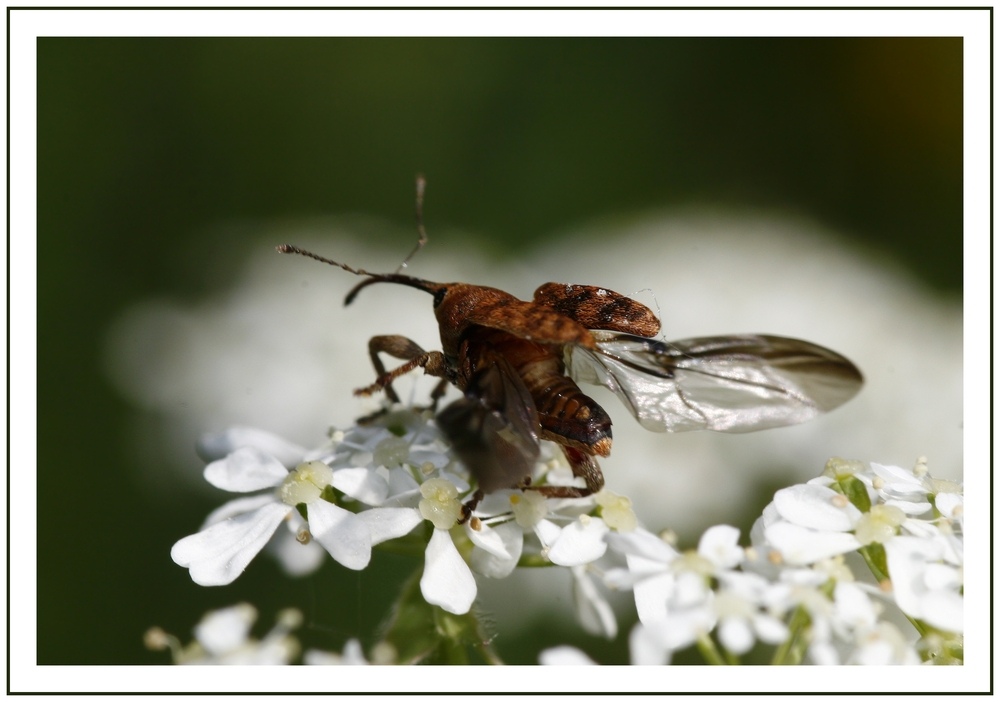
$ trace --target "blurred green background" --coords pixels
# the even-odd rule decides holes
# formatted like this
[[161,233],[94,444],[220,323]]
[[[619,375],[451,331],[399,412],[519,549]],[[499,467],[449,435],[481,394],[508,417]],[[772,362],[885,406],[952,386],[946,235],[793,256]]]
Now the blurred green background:
[[[294,604],[306,610],[316,644],[335,650],[349,636],[370,637],[407,567],[383,554],[361,575],[329,565],[306,581],[279,577],[273,563],[251,569],[230,588],[200,589],[168,558],[169,548],[221,501],[198,497],[178,503],[151,502],[135,485],[134,465],[144,459],[124,449],[140,412],[117,395],[102,372],[102,345],[109,322],[133,301],[158,295],[194,300],[224,286],[237,270],[261,222],[359,212],[411,227],[414,173],[429,175],[433,232],[476,232],[496,255],[516,256],[572,225],[619,213],[694,204],[800,212],[844,233],[874,255],[896,260],[944,295],[962,295],[962,44],[960,39],[119,39],[42,38],[38,42],[38,461],[38,656],[40,664],[165,663],[140,645],[143,631],[155,623],[186,638],[199,615],[210,608],[251,599],[269,625],[275,609]],[[515,640],[496,642],[510,662],[530,663],[539,647],[564,640],[550,623],[540,623],[526,648]],[[624,660],[620,642],[603,660]],[[588,652],[603,656],[600,642],[589,641]]]

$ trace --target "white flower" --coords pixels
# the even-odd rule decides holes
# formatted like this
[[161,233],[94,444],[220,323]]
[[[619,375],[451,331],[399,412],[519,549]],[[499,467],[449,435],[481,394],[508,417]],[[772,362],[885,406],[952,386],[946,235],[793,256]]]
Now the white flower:
[[308,665],[368,665],[369,661],[365,657],[359,641],[355,639],[350,639],[345,644],[341,654],[310,649],[306,651],[303,657],[303,662]]
[[913,645],[908,642],[896,626],[889,622],[881,621],[871,628],[859,633],[856,642],[856,647],[849,657],[846,663],[865,665],[916,665],[921,663],[920,657]]
[[716,577],[738,565],[743,560],[743,550],[737,546],[738,530],[725,524],[708,528],[700,539],[697,551],[682,554],[658,537],[641,528],[622,534],[611,534],[608,538],[611,548],[625,555],[629,573],[628,578],[615,571],[609,573],[608,585],[612,587],[633,587],[640,620],[647,625],[668,618],[669,602],[685,603],[703,599],[710,577]]
[[525,538],[531,536],[540,556],[557,565],[571,567],[590,563],[601,557],[608,547],[603,538],[610,531],[603,519],[586,514],[595,505],[593,497],[569,500],[547,499],[536,491],[505,490],[495,492],[485,498],[475,512],[481,523],[497,530],[504,528],[503,535],[519,554],[523,551]]
[[872,484],[886,503],[898,506],[909,514],[919,514],[927,511],[930,506],[928,500],[933,497],[960,493],[962,489],[960,484],[951,481],[934,479],[930,474],[925,458],[920,458],[911,471],[899,467],[872,462],[869,467],[873,476]]
[[290,468],[301,462],[308,450],[271,432],[253,427],[233,426],[223,432],[204,434],[197,441],[197,453],[205,460],[209,462],[223,458],[241,448],[250,447],[258,449],[275,457],[284,465]]
[[[305,573],[320,563],[315,551],[321,547],[347,568],[362,569],[369,563],[372,546],[405,535],[426,518],[434,527],[425,546],[421,591],[426,601],[454,614],[468,613],[478,593],[471,567],[489,577],[504,578],[516,568],[529,541],[532,556],[569,568],[592,563],[608,549],[603,537],[610,530],[604,520],[586,513],[596,509],[596,498],[549,500],[537,491],[505,490],[488,495],[470,516],[463,505],[471,496],[472,487],[458,471],[463,466],[452,459],[438,429],[424,415],[406,409],[384,413],[373,421],[331,433],[328,444],[309,452],[264,432],[240,428],[202,440],[202,455],[224,456],[205,467],[205,478],[216,487],[237,492],[265,491],[261,494],[238,498],[213,511],[200,532],[179,541],[172,550],[173,560],[190,569],[193,580],[206,586],[231,583],[266,544],[280,554],[290,572]],[[608,606],[584,576],[576,574],[574,583],[578,614],[588,627],[606,633],[616,628]],[[628,500],[608,493],[601,508],[623,530],[634,518]],[[538,480],[551,484],[574,480],[557,460],[543,460]],[[283,454],[283,462],[254,445],[255,441]]]
[[[612,530],[625,531],[635,527],[635,516],[629,499],[605,490],[583,498],[547,499],[539,491],[529,490],[496,490],[482,500],[474,514],[484,524],[503,531],[503,536],[518,554],[527,553],[560,566],[573,567],[592,563],[604,555],[608,547],[603,537]],[[544,443],[539,465],[541,473],[533,482],[554,485],[583,485],[582,480],[573,475],[562,454],[553,444]],[[592,516],[596,510],[601,516]],[[495,564],[488,567],[495,570]]]
[[[539,554],[555,564],[570,567],[582,566],[599,558],[608,549],[603,537],[609,530],[601,519],[584,514],[566,514],[553,510],[571,502],[587,502],[581,500],[567,501],[547,499],[533,491],[499,491],[486,497],[475,511],[472,519],[457,527],[463,508],[458,487],[445,478],[433,478],[422,483],[419,489],[423,498],[418,505],[421,515],[433,523],[435,528],[425,554],[425,568],[421,581],[421,590],[427,601],[455,614],[468,612],[477,592],[475,580],[455,541],[471,544],[469,560],[477,571],[489,577],[506,577],[514,570],[523,552],[526,533],[537,537]],[[603,632],[609,631],[608,612],[599,602],[597,592],[575,580],[578,612],[587,625]]]
[[787,639],[789,632],[788,627],[774,612],[783,613],[785,608],[777,606],[769,591],[773,585],[758,574],[732,571],[720,575],[720,584],[713,602],[713,608],[718,621],[717,629],[720,643],[733,654],[740,655],[749,651],[757,640],[771,644],[779,644]]
[[420,583],[422,593],[426,601],[454,614],[464,614],[469,611],[477,593],[476,581],[468,565],[459,552],[453,540],[451,531],[462,512],[462,504],[458,497],[458,489],[442,477],[424,482],[419,489],[425,498],[420,502],[420,513],[435,525],[425,552],[425,564]]
[[[534,490],[499,490],[484,497],[464,525],[456,526],[456,521],[463,513],[462,500],[469,496],[461,491],[469,487],[453,485],[454,476],[424,480],[419,489],[421,514],[435,525],[435,529],[425,554],[425,568],[421,582],[421,590],[426,600],[456,614],[467,613],[478,592],[473,573],[496,579],[508,577],[524,558],[537,565],[549,563],[574,569],[593,562],[607,551],[603,536],[610,530],[601,518],[588,515],[585,511],[595,508],[593,499],[548,499]],[[588,631],[605,635],[616,630],[613,613],[583,571],[573,571],[573,599],[577,616]]]
[[616,589],[632,588],[640,621],[652,623],[667,618],[667,601],[674,589],[675,575],[669,565],[681,555],[678,551],[655,535],[641,528],[624,534],[611,533],[607,538],[610,548],[626,557],[627,573],[615,569],[608,572],[605,580],[609,588]]
[[[932,479],[922,458],[912,470],[879,464],[830,459],[822,480],[842,482],[856,479],[866,486],[870,507],[863,514],[842,494],[820,484],[794,486],[776,493],[771,512],[765,511],[765,523],[760,531],[768,545],[774,547],[788,563],[812,563],[836,553],[845,553],[869,544],[881,544],[885,550],[887,572],[877,575],[889,578],[894,601],[907,615],[944,631],[958,633],[963,632],[962,561],[961,531],[963,504],[960,484]],[[862,630],[866,631],[875,627],[873,619]]]
[[787,564],[806,564],[858,549],[863,544],[851,533],[862,513],[843,495],[823,485],[808,483],[779,490],[773,498],[774,513],[778,518],[763,527],[763,535],[768,545],[774,548]]
[[611,534],[608,539],[612,549],[625,555],[628,569],[627,576],[618,571],[610,571],[606,580],[609,587],[632,587],[642,629],[633,633],[642,643],[640,650],[644,659],[658,660],[669,658],[670,652],[687,647],[712,631],[719,620],[720,611],[727,616],[727,627],[734,642],[741,632],[732,627],[738,614],[733,595],[723,599],[721,610],[716,607],[717,594],[713,589],[713,581],[726,579],[744,559],[744,550],[738,546],[739,531],[731,526],[719,525],[710,528],[703,534],[696,551],[680,553],[657,537],[641,528],[622,534]]
[[264,638],[258,641],[250,636],[250,630],[257,618],[257,611],[252,605],[244,603],[226,608],[208,612],[196,626],[194,630],[195,640],[184,648],[177,639],[158,628],[152,629],[145,634],[146,647],[156,650],[171,648],[175,664],[233,664],[238,665],[287,664],[299,654],[299,643],[288,633],[301,624],[301,614],[292,608],[279,613],[276,625]]
[[[640,622],[633,629],[629,637],[630,661],[631,665],[663,665],[670,662],[671,650],[663,646],[661,640]],[[543,665],[598,665],[595,661],[580,650],[571,646],[563,645],[543,650],[539,655],[539,663]]]
[[298,531],[299,540],[314,539],[344,566],[353,569],[362,569],[369,563],[373,544],[408,533],[420,520],[414,510],[402,508],[371,510],[359,516],[321,498],[323,491],[334,482],[335,471],[321,461],[309,461],[290,471],[274,457],[252,446],[242,446],[225,458],[210,463],[205,470],[205,479],[215,486],[233,492],[246,492],[269,489],[265,494],[233,500],[212,513],[201,531],[178,541],[170,552],[174,562],[189,568],[193,580],[202,585],[225,585],[237,578],[285,520],[299,520],[294,506],[302,503],[307,507],[308,531]]
[[907,615],[943,631],[960,633],[964,631],[963,597],[960,591],[963,585],[961,568],[955,563],[948,562],[951,555],[944,540],[933,538],[929,539],[912,536],[899,536],[885,544],[887,563],[896,603]]
[[589,563],[601,557],[608,547],[603,537],[609,533],[609,528],[602,519],[583,514],[561,526],[551,519],[544,519],[536,525],[534,531],[542,545],[542,554],[555,564],[565,566],[577,566]]
[[943,517],[956,523],[960,529],[964,526],[964,495],[956,493],[941,493],[936,496],[935,505]]

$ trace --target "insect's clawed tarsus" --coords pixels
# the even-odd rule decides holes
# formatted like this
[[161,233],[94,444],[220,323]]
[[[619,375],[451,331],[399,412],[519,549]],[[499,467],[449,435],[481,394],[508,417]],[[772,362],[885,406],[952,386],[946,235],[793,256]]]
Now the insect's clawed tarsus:
[[471,498],[462,505],[462,511],[461,516],[457,522],[460,525],[465,524],[473,515],[475,509],[484,498],[484,494],[481,489],[477,489]]

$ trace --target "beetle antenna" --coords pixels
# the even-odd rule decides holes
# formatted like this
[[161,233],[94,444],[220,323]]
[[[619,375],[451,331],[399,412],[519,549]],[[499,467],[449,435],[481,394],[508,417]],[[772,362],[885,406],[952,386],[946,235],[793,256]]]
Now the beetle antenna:
[[428,240],[423,222],[423,203],[426,181],[422,174],[418,174],[416,180],[416,215],[418,234],[417,244],[402,262],[393,274],[377,274],[330,259],[290,244],[276,245],[277,252],[285,254],[298,254],[342,269],[353,274],[367,277],[348,292],[344,305],[349,305],[361,290],[374,283],[385,282],[395,283],[417,288],[435,294],[446,286],[403,274],[399,272],[406,268],[411,258],[425,245]]
[[416,181],[416,204],[415,208],[417,229],[418,233],[418,241],[413,249],[400,264],[395,272],[398,274],[408,267],[408,263],[417,252],[427,243],[428,239],[423,221],[423,204],[426,181],[425,177],[421,174],[417,174]]
[[371,273],[363,269],[352,267],[290,244],[283,244],[275,247],[279,253],[288,254],[298,254],[331,265],[338,267],[353,274],[367,277],[349,291],[344,304],[349,305],[363,288],[375,283],[386,282],[400,284],[420,289],[433,294],[445,286],[441,284],[398,273],[384,274]]
[[321,262],[341,268],[355,275],[368,276],[373,276],[378,274],[373,274],[361,269],[356,269],[347,265],[319,255],[290,244],[283,244],[275,247],[279,253],[288,254],[296,254],[308,257]]

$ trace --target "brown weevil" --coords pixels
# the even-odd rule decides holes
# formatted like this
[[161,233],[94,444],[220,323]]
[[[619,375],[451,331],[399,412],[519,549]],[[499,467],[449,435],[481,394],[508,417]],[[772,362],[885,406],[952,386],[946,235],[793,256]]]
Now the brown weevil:
[[[432,394],[434,408],[450,382],[464,394],[437,414],[436,421],[476,480],[477,491],[465,507],[463,521],[469,517],[483,495],[499,489],[533,489],[548,497],[584,497],[600,490],[605,482],[596,457],[609,455],[612,443],[611,419],[602,407],[579,388],[577,381],[605,386],[621,399],[641,425],[652,431],[712,430],[726,432],[744,432],[796,424],[838,407],[858,393],[863,381],[860,371],[845,357],[811,342],[770,335],[731,335],[666,342],[656,339],[661,323],[647,306],[603,287],[546,282],[527,302],[499,289],[466,283],[437,283],[399,273],[426,240],[422,222],[423,178],[417,187],[418,244],[394,274],[369,273],[289,245],[277,246],[278,252],[304,255],[364,277],[345,297],[349,305],[363,288],[376,283],[395,283],[430,292],[440,332],[442,351],[427,351],[399,334],[372,337],[368,351],[377,373],[375,382],[354,392],[364,396],[383,390],[391,401],[398,401],[391,382],[416,368],[442,380]],[[543,439],[559,443],[575,475],[583,479],[585,487],[529,484]],[[406,362],[387,372],[380,359],[381,352]]]

